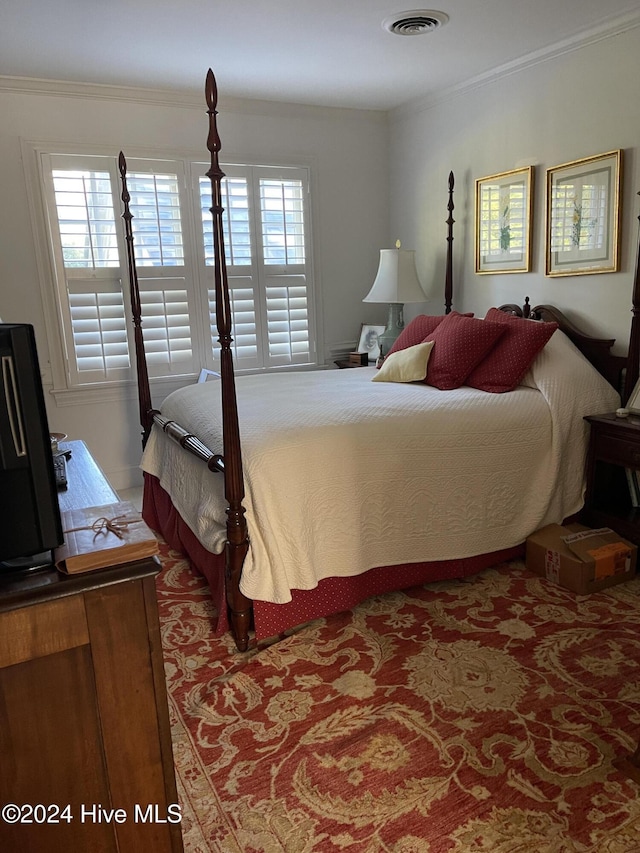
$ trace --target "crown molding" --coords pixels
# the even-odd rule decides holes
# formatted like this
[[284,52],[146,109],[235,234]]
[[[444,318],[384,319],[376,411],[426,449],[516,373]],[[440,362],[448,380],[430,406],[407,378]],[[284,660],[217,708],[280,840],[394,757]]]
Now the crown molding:
[[165,106],[182,107],[189,109],[200,107],[204,104],[204,94],[199,103],[194,91],[176,91],[109,85],[105,84],[83,83],[62,80],[0,75],[0,92],[20,94],[29,94],[72,98],[126,101]]
[[[204,85],[201,93],[194,90],[168,90],[89,83],[0,75],[0,93],[27,94],[55,97],[114,101],[191,110],[206,111]],[[218,107],[221,112],[279,117],[327,119],[336,117],[387,123],[388,111],[332,107],[255,99],[227,98],[220,96]]]
[[[337,117],[386,123],[405,119],[500,79],[634,29],[640,26],[640,10],[636,9],[549,46],[497,67],[467,80],[424,97],[413,99],[390,110],[355,109],[342,107],[332,107],[266,100],[220,97],[219,107],[226,112],[276,117],[321,118]],[[106,100],[202,111],[205,105],[204,94],[194,90],[170,90],[33,78],[0,75],[0,93],[30,94],[57,97]]]
[[508,63],[503,64],[463,82],[439,91],[428,96],[411,100],[389,111],[391,121],[402,120],[446,102],[454,98],[490,84],[500,79],[520,72],[597,43],[617,36],[640,26],[640,10],[635,10],[613,20],[608,21],[547,47],[531,53]]

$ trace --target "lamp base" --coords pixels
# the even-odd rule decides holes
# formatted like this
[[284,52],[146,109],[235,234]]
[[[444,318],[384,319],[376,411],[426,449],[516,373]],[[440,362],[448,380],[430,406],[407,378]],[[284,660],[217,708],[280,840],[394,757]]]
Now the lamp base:
[[404,327],[403,312],[403,303],[389,303],[389,309],[387,325],[384,333],[378,337],[381,355],[386,356],[400,334]]

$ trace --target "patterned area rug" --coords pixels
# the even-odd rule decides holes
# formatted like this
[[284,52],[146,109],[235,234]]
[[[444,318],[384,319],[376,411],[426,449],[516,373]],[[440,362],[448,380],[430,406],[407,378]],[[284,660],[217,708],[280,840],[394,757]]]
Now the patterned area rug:
[[633,751],[640,733],[640,579],[582,599],[527,572],[521,562],[504,564],[466,581],[449,581],[373,599],[350,612],[312,623],[268,647],[238,654],[229,636],[216,640],[210,631],[211,607],[205,586],[175,553],[163,546],[158,589],[179,791],[184,811],[183,831],[187,853],[327,853],[347,850],[356,853],[630,853],[640,851],[640,789],[611,766],[614,758]]

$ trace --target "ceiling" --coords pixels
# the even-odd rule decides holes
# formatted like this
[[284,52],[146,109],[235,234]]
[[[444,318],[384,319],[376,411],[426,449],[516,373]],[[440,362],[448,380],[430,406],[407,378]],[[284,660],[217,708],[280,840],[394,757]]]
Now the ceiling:
[[[627,28],[640,25],[640,0],[434,0],[435,5],[417,6],[397,0],[109,0],[0,0],[0,75],[200,93],[208,66],[214,69],[222,97],[252,98],[329,106],[387,110],[417,98],[423,99],[490,74],[493,70],[518,66]],[[424,35],[398,36],[383,30],[382,21],[415,10],[437,10],[450,16],[447,24]]]

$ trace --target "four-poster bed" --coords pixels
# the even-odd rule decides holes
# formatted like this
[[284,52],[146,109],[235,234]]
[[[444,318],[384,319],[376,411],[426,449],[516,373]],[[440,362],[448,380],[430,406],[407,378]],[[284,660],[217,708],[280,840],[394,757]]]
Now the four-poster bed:
[[[367,596],[444,578],[462,577],[519,554],[529,531],[579,511],[586,436],[582,416],[619,405],[620,373],[627,361],[610,353],[613,342],[584,335],[552,306],[501,306],[500,319],[479,321],[451,313],[452,279],[453,174],[449,175],[448,242],[444,318],[426,318],[440,324],[438,355],[446,352],[445,335],[469,323],[484,336],[495,326],[492,346],[518,329],[542,328],[508,315],[530,316],[548,323],[540,355],[510,394],[486,394],[482,383],[445,393],[427,384],[370,383],[376,368],[234,377],[231,316],[223,237],[216,83],[210,70],[206,83],[212,199],[216,318],[220,343],[220,380],[182,388],[162,404],[162,413],[152,407],[145,360],[124,155],[119,156],[134,319],[145,471],[144,516],[175,547],[183,550],[207,577],[218,612],[218,631],[231,626],[238,649],[247,649],[252,617],[259,640],[313,618],[349,608]],[[559,374],[573,394],[565,395]]]

